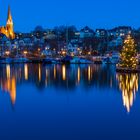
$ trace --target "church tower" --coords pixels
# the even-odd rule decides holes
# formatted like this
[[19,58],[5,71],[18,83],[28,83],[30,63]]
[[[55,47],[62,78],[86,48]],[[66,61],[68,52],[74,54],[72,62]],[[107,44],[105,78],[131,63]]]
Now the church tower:
[[14,39],[15,37],[14,28],[13,21],[11,13],[10,7],[9,5],[8,12],[7,20],[6,27],[7,37],[11,39]]
[[12,39],[16,38],[15,37],[14,29],[13,25],[13,21],[11,13],[10,7],[9,5],[8,12],[7,21],[6,26],[4,26],[0,27],[0,34],[4,34],[7,38]]

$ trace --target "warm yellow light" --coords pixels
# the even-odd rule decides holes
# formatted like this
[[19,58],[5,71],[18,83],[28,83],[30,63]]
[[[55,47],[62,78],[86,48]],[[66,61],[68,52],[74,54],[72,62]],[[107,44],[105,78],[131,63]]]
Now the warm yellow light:
[[65,82],[66,78],[66,66],[64,64],[62,67],[62,78]]
[[78,75],[77,73],[78,84],[80,81],[80,76],[81,78],[80,74],[81,76],[80,72],[81,74],[80,69],[78,66]]
[[56,66],[54,66],[54,79],[56,79]]
[[10,79],[10,73],[11,75],[10,69],[10,65],[6,65],[6,71],[7,79]]
[[80,51],[80,48],[77,48],[78,51]]
[[41,80],[41,67],[39,63],[39,74],[38,72],[39,83]]
[[123,102],[124,107],[127,109],[127,113],[128,111],[129,113],[132,106],[136,95],[135,95],[138,90],[138,74],[130,74],[132,75],[126,74],[117,74],[117,78],[119,82],[119,87],[122,92],[122,96]]
[[66,53],[66,51],[62,51],[62,54],[65,55]]
[[74,57],[74,53],[71,53],[71,56]]
[[88,55],[91,55],[91,52],[88,52]]
[[26,55],[28,52],[26,51],[22,52]]
[[91,66],[88,66],[88,79],[90,82],[91,78]]
[[24,70],[25,80],[28,80],[28,65],[26,63],[24,66]]
[[6,51],[5,53],[6,55],[10,55],[10,51]]
[[12,103],[14,106],[16,99],[16,80],[13,76],[11,83],[11,85],[10,94]]

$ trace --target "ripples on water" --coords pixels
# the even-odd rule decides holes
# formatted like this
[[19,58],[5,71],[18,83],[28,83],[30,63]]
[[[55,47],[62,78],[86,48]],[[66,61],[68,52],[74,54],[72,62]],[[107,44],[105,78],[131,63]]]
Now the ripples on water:
[[[96,96],[98,103],[97,103],[95,98],[94,100],[95,103],[100,105],[105,104],[103,100],[110,97],[109,95],[113,95],[111,97],[121,97],[122,102],[119,106],[124,106],[126,114],[131,112],[131,110],[139,92],[139,74],[122,74],[118,73],[116,74],[115,70],[115,66],[99,65],[53,65],[31,64],[21,64],[9,65],[0,65],[0,84],[1,94],[5,95],[6,94],[8,95],[6,101],[8,101],[9,97],[12,104],[12,108],[15,108],[16,111],[16,106],[20,107],[19,103],[22,99],[20,98],[18,99],[21,93],[16,89],[21,87],[21,90],[29,90],[29,92],[36,92],[40,94],[44,93],[47,94],[53,90],[57,94],[50,98],[53,100],[57,95],[62,96],[61,94],[70,94],[76,97],[78,92],[80,98],[83,94],[97,95]],[[38,98],[41,102],[42,98],[47,98],[43,96]],[[24,100],[28,99],[28,95],[24,96]],[[98,100],[99,96],[103,97],[102,100]],[[0,101],[3,100],[4,96],[0,96],[1,97]],[[80,101],[77,97],[77,105]],[[55,104],[54,102],[51,102],[50,105]],[[87,102],[83,102],[86,107]],[[33,102],[35,97],[32,97]],[[120,95],[122,96],[116,96],[116,94]],[[120,99],[116,99],[117,102]],[[109,110],[111,114],[111,109],[109,109]],[[84,108],[85,113],[86,108]],[[32,101],[29,102],[32,104]],[[81,105],[83,103],[79,103]],[[98,105],[97,107],[96,109],[98,109]],[[59,108],[60,110],[63,108]],[[118,108],[118,112],[120,111]],[[92,107],[87,108],[88,109]],[[110,103],[105,103],[108,104]],[[82,110],[82,105],[81,108]],[[104,113],[103,116],[104,118]],[[93,138],[95,137],[90,137]]]

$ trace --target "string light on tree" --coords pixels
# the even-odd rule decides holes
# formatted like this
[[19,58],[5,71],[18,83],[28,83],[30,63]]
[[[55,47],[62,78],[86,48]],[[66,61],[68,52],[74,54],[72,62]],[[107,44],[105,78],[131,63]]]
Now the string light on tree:
[[124,45],[122,50],[120,54],[120,63],[117,65],[118,67],[123,69],[124,67],[124,69],[135,70],[137,69],[138,62],[138,58],[135,56],[137,56],[137,52],[135,42],[133,38],[129,35],[128,35],[124,42]]

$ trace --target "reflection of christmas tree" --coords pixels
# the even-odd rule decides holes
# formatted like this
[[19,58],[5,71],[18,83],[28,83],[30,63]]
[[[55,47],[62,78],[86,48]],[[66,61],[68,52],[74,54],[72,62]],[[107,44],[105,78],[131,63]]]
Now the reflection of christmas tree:
[[129,34],[124,42],[124,45],[122,50],[120,54],[120,64],[119,62],[118,67],[123,68],[131,69],[135,69],[137,68],[138,60],[136,57],[137,55],[136,46],[134,40]]
[[130,112],[130,108],[132,107],[134,99],[135,99],[136,92],[138,91],[138,74],[117,74],[117,78],[119,82],[119,87],[122,92],[123,103],[126,108],[128,112]]

